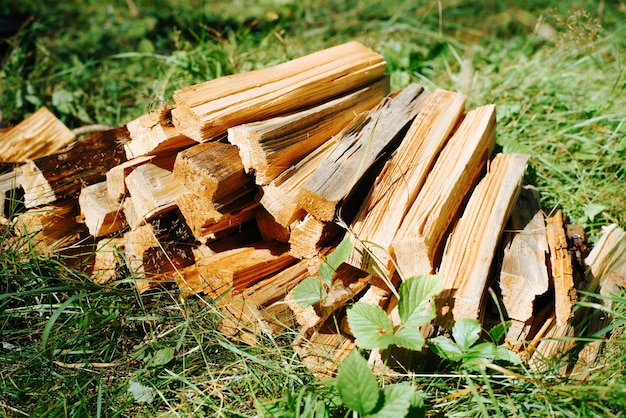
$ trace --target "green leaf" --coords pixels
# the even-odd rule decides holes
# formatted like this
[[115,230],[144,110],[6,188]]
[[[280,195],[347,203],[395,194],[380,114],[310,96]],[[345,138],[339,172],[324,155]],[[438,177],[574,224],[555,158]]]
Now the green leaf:
[[154,367],[163,366],[170,362],[174,357],[175,351],[173,347],[167,347],[156,351],[152,357],[147,365]]
[[376,408],[381,394],[375,378],[369,368],[366,360],[361,356],[357,350],[353,350],[345,359],[339,367],[336,382],[338,392],[344,405],[350,409],[362,415],[370,414]]
[[501,345],[497,347],[495,359],[493,360],[504,361],[508,362],[517,365],[522,363],[521,358],[515,353],[510,350],[504,345]]
[[593,203],[588,203],[583,207],[583,211],[586,217],[587,217],[589,221],[593,222],[596,216],[607,209],[607,207],[601,204]]
[[388,337],[381,339],[382,336],[393,336],[393,323],[384,310],[382,310],[379,306],[358,302],[347,310],[348,323],[352,332],[355,337],[355,342],[358,347],[366,349],[370,349],[379,348],[383,349],[387,348],[391,341]]
[[294,288],[293,298],[300,306],[305,307],[313,305],[326,297],[327,292],[318,279],[314,277],[308,277]]
[[450,339],[442,336],[438,337],[429,339],[429,346],[432,351],[440,357],[447,360],[455,362],[463,360],[463,353],[457,344]]
[[468,351],[471,346],[479,340],[481,331],[480,322],[474,319],[466,318],[462,318],[455,323],[452,330],[452,335],[459,348],[464,352]]
[[384,400],[383,405],[380,409],[369,415],[372,418],[391,418],[406,417],[413,402],[413,398],[415,393],[415,388],[408,384],[395,384],[384,387],[383,392]]
[[465,357],[464,361],[485,361],[490,362],[494,360],[497,354],[497,348],[493,343],[489,342],[483,342],[472,347],[465,353]]
[[409,350],[418,351],[422,349],[425,344],[425,340],[423,336],[419,330],[412,328],[402,328],[397,330],[393,336],[392,343],[397,346],[405,348]]
[[142,385],[141,383],[131,380],[130,379],[128,390],[133,396],[134,400],[139,403],[152,403],[155,398],[155,393],[154,389],[148,386]]
[[505,336],[507,332],[511,325],[510,321],[506,322],[502,322],[493,327],[489,332],[490,335],[492,340],[495,344],[498,344]]
[[337,246],[333,252],[326,257],[325,263],[322,263],[319,268],[319,273],[326,284],[330,287],[333,275],[338,267],[345,261],[352,251],[354,247],[351,238],[349,234],[346,234],[341,243]]
[[403,325],[406,327],[418,328],[427,323],[435,317],[434,310],[431,299],[435,295],[439,293],[443,290],[443,281],[440,275],[421,275],[416,277],[411,277],[405,281],[400,286],[399,293],[398,312]]

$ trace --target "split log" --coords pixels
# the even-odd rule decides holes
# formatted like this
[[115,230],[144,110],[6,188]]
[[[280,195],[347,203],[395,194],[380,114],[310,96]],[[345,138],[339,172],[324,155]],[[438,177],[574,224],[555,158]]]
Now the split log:
[[94,264],[90,278],[96,283],[103,285],[109,283],[118,279],[121,271],[120,267],[123,263],[123,256],[125,252],[125,240],[122,238],[105,238],[98,242],[94,258]]
[[52,154],[71,144],[75,139],[75,135],[58,119],[46,108],[42,107],[37,111],[17,125],[1,132],[0,133],[0,161],[5,162],[23,162],[47,156]]
[[127,227],[127,224],[120,203],[110,200],[106,182],[99,182],[86,187],[81,190],[78,200],[81,216],[88,228],[91,235],[95,237],[99,237],[117,232]]
[[24,190],[25,207],[30,208],[75,196],[84,186],[104,181],[107,170],[127,160],[121,143],[128,139],[128,132],[125,127],[107,131],[90,134],[75,142],[68,148],[60,152],[33,160],[17,168],[18,180]]
[[290,230],[277,222],[273,216],[263,207],[260,205],[255,215],[255,219],[263,240],[266,242],[276,241],[283,242],[289,242],[290,234]]
[[497,154],[492,162],[486,175],[475,188],[460,219],[454,228],[446,244],[439,272],[444,278],[444,291],[436,299],[439,318],[444,326],[450,326],[449,316],[451,312],[455,321],[464,318],[478,319],[482,306],[488,278],[495,252],[506,222],[518,197],[527,163],[528,155],[516,154]]
[[443,245],[445,234],[469,193],[477,182],[495,146],[495,105],[486,105],[469,112],[444,147],[427,177],[424,184],[403,220],[390,248],[402,276],[408,277],[432,273],[436,265],[436,260]]
[[150,221],[159,215],[173,210],[177,208],[176,199],[188,192],[182,183],[173,176],[172,172],[161,168],[151,163],[147,163],[137,167],[126,177],[126,185],[130,194],[130,199],[134,208],[137,217],[146,221]]
[[360,113],[370,110],[389,93],[389,78],[385,77],[369,86],[314,107],[300,111],[287,116],[281,116],[268,120],[236,126],[228,130],[228,141],[237,146],[246,172],[254,172],[256,184],[266,185],[288,168],[296,163],[340,131]]
[[353,338],[343,333],[332,324],[328,324],[318,329],[308,328],[302,328],[292,345],[294,350],[298,355],[302,363],[315,375],[319,378],[328,378],[333,376],[339,365],[349,354],[353,350],[355,346]]
[[409,125],[421,109],[428,94],[424,94],[423,86],[416,84],[412,84],[399,92],[389,96],[367,114],[355,119],[341,134],[341,138],[331,154],[322,162],[307,180],[299,194],[298,200],[301,207],[319,220],[330,221],[334,220],[336,205],[345,198],[382,152],[400,139]]
[[146,155],[155,155],[177,151],[193,145],[197,142],[181,134],[177,131],[172,122],[171,115],[171,108],[163,108],[146,114],[128,123],[127,126],[131,139],[124,146],[127,158],[131,159]]
[[108,170],[106,174],[106,183],[109,196],[112,201],[119,202],[129,193],[125,181],[127,176],[136,168],[141,165],[149,163],[153,164],[165,170],[172,171],[174,163],[177,154],[162,154],[158,156],[153,155],[137,157],[115,166]]
[[209,141],[226,132],[228,128],[245,123],[269,118],[321,103],[342,94],[369,84],[383,76],[386,64],[381,56],[357,42],[350,42],[267,68],[220,78],[174,92],[174,99],[177,105],[172,111],[173,122],[179,132],[199,142]]
[[18,186],[19,188],[17,174],[14,170],[0,175],[0,218],[3,222],[1,223],[8,223],[8,219],[14,214],[14,210],[18,205]]
[[[443,90],[437,90],[427,98],[420,111],[398,148],[384,167],[351,224],[351,230],[356,238],[354,249],[347,262],[360,269],[389,277],[393,269],[389,254],[389,247],[406,213],[415,199],[423,183],[437,156],[449,137],[464,109],[465,99],[463,95]],[[373,263],[378,266],[374,272]]]
[[538,194],[535,189],[525,186],[521,191],[517,202],[511,214],[504,236],[504,252],[500,271],[499,284],[502,296],[502,304],[509,319],[517,321],[518,326],[511,327],[507,335],[507,341],[518,341],[522,335],[527,321],[531,319],[536,297],[545,293],[549,286],[549,279],[546,264],[547,255],[549,251],[546,234],[545,218],[540,208]]
[[321,221],[312,216],[307,214],[303,219],[293,224],[290,231],[289,243],[290,245],[290,252],[294,257],[301,258],[311,258],[318,254],[321,248],[342,231],[341,227],[333,222],[329,222]]

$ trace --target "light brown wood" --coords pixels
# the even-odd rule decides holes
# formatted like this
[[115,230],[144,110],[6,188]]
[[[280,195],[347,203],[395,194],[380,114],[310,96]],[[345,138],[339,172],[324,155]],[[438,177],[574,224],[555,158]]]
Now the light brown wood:
[[125,242],[123,238],[104,238],[98,242],[94,258],[94,264],[91,275],[91,279],[96,283],[101,284],[107,284],[119,278],[120,274],[120,267],[123,261]]
[[179,153],[175,163],[173,172],[175,177],[190,191],[200,196],[219,204],[227,204],[248,193],[254,188],[252,176],[245,174],[237,146],[218,142],[210,142],[196,145]]
[[110,200],[106,182],[100,182],[83,188],[80,193],[78,200],[81,215],[92,236],[99,237],[117,232],[127,227],[126,220],[120,203]]
[[151,163],[161,168],[172,171],[176,154],[163,154],[158,156],[153,155],[143,156],[131,159],[113,167],[106,172],[106,181],[108,193],[111,200],[120,202],[128,192],[125,181],[126,177],[137,167],[147,163]]
[[173,125],[171,118],[171,108],[163,108],[146,114],[128,123],[127,126],[131,140],[123,144],[128,160],[146,155],[155,155],[165,153],[170,153],[191,146],[197,142],[179,133]]
[[477,108],[468,113],[444,147],[412,205],[407,212],[390,247],[392,255],[397,263],[401,276],[406,277],[428,274],[434,271],[436,260],[444,244],[446,231],[456,217],[461,206],[478,180],[495,146],[495,105],[488,105]]
[[503,306],[509,318],[524,323],[532,317],[535,298],[548,290],[549,280],[546,259],[549,250],[546,235],[545,217],[541,211],[537,189],[526,186],[521,189],[519,197],[509,219],[504,236],[504,251],[499,280],[499,286],[501,290]]
[[255,216],[255,220],[261,234],[263,241],[268,242],[274,241],[285,242],[289,242],[290,234],[290,229],[276,222],[275,218],[265,209],[260,204]]
[[[351,230],[356,238],[354,241],[355,247],[347,262],[358,268],[387,277],[391,275],[393,268],[389,254],[389,247],[406,213],[415,199],[439,153],[448,139],[464,109],[465,99],[463,95],[443,90],[437,90],[426,99],[421,109],[398,148],[379,175],[351,225]],[[375,262],[377,269],[372,268]]]
[[358,181],[373,164],[381,153],[403,134],[403,130],[411,123],[424,104],[426,96],[421,85],[412,84],[402,90],[387,97],[364,117],[357,118],[341,132],[339,140],[333,151],[316,169],[303,186],[298,198],[299,205],[319,220],[330,221],[334,219],[336,206],[346,197]]
[[577,300],[576,290],[575,290],[573,278],[572,256],[568,249],[568,245],[565,232],[563,215],[560,208],[547,217],[546,235],[550,251],[550,261],[552,277],[554,284],[556,322],[558,326],[566,326],[573,313],[573,308]]
[[17,125],[6,130],[0,131],[0,162],[24,162],[28,160],[37,159],[54,153],[69,145],[75,140],[75,136],[69,128],[68,128],[45,107],[42,107]]
[[298,355],[303,364],[317,377],[322,379],[326,378],[333,377],[339,365],[348,356],[355,346],[354,339],[346,335],[331,324],[318,329],[310,328],[302,328],[292,345],[293,349]]
[[131,201],[137,216],[145,221],[149,221],[159,215],[177,208],[176,199],[188,192],[182,183],[173,176],[172,172],[161,168],[151,163],[147,163],[137,167],[127,176],[125,181],[129,192]]
[[450,326],[450,313],[455,321],[464,318],[478,319],[481,311],[489,273],[503,229],[517,199],[529,156],[521,154],[497,154],[489,166],[489,170],[473,191],[460,219],[456,224],[446,244],[439,271],[444,280],[444,292],[436,298],[439,319],[443,325]]
[[82,187],[105,180],[106,173],[109,169],[127,160],[121,142],[128,138],[128,131],[124,128],[118,128],[108,131],[90,134],[73,143],[72,146],[56,153],[30,161],[16,169],[18,174],[18,181],[23,188],[25,194],[24,198],[26,207],[29,208],[76,196]]
[[14,208],[17,207],[17,189],[19,188],[17,173],[13,170],[6,173],[0,174],[0,223],[9,223],[8,219],[14,214]]
[[266,185],[288,168],[295,164],[342,129],[360,113],[370,110],[389,93],[389,77],[384,77],[371,85],[308,109],[302,110],[292,114],[233,127],[228,130],[228,141],[237,146],[246,172],[254,173],[256,184]]
[[319,253],[320,249],[324,247],[331,239],[339,234],[343,229],[333,222],[329,222],[321,221],[312,216],[307,213],[303,219],[293,224],[290,231],[289,243],[290,245],[290,252],[294,257],[301,258],[309,258],[313,257]]
[[174,96],[177,106],[172,111],[173,122],[179,132],[199,142],[209,141],[226,132],[228,128],[245,123],[269,118],[326,101],[343,93],[354,90],[370,83],[383,76],[385,65],[382,57],[357,42],[349,42],[271,67],[246,73],[224,77],[174,92]]

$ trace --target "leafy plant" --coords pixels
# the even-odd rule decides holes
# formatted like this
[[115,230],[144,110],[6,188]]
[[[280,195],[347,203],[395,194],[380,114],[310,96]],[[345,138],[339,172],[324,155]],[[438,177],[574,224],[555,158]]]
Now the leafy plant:
[[400,285],[399,293],[398,312],[400,319],[400,324],[395,326],[385,311],[378,306],[360,302],[355,303],[347,312],[348,321],[351,330],[356,339],[355,343],[360,347],[366,349],[387,349],[391,344],[411,350],[420,350],[425,344],[424,338],[418,329],[432,320],[436,316],[431,298],[443,290],[443,279],[437,275],[423,275],[409,278]]
[[515,364],[520,364],[521,360],[518,356],[507,348],[506,344],[496,344],[502,337],[506,331],[506,327],[503,323],[495,327],[490,331],[490,335],[493,341],[489,341],[479,342],[481,331],[481,327],[478,320],[467,318],[463,318],[456,322],[452,330],[452,339],[441,336],[428,340],[428,345],[431,350],[442,358],[452,362],[461,362],[462,366],[471,368],[478,366],[485,362],[504,361]]

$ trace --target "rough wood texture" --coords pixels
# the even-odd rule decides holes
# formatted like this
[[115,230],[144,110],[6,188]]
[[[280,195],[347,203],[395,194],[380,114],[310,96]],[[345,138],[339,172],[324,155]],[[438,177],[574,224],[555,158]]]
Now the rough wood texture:
[[499,284],[502,295],[502,303],[509,318],[524,323],[532,317],[535,298],[548,290],[549,280],[546,264],[546,258],[549,251],[546,235],[545,217],[541,211],[537,191],[530,187],[523,187],[521,191],[517,202],[511,214],[504,237],[504,251],[500,273]]
[[151,163],[166,170],[172,171],[174,163],[177,154],[162,154],[158,156],[151,155],[149,156],[143,156],[126,161],[108,170],[106,174],[106,181],[108,193],[111,200],[120,202],[128,192],[125,181],[126,177],[137,167],[144,164]]
[[330,240],[339,234],[343,229],[333,222],[329,222],[321,221],[312,216],[307,214],[303,219],[292,225],[290,232],[289,245],[290,243],[290,252],[294,257],[301,258],[310,258],[318,254],[321,248]]
[[302,362],[309,370],[319,378],[326,378],[333,377],[339,365],[342,361],[353,350],[355,346],[353,338],[345,334],[338,331],[334,324],[329,324],[318,329],[310,328],[303,328],[294,341],[292,346]]
[[478,319],[493,258],[504,227],[517,199],[529,155],[515,154],[497,154],[492,162],[486,175],[475,188],[460,219],[454,228],[446,244],[439,272],[444,277],[444,291],[436,300],[438,312],[445,325],[451,325],[447,319],[451,312],[455,321],[464,318]]
[[153,219],[159,215],[177,208],[176,199],[180,196],[188,192],[182,183],[175,178],[170,171],[161,168],[153,164],[147,163],[135,168],[126,178],[126,185],[130,194],[130,198],[137,216],[146,221]]
[[386,66],[382,57],[357,42],[349,42],[271,67],[246,73],[227,76],[177,91],[173,94],[177,105],[172,111],[173,122],[179,132],[199,142],[205,142],[225,133],[228,128],[245,123],[269,118],[323,102],[339,95],[369,84],[383,76]]
[[259,205],[259,209],[255,215],[255,220],[261,234],[263,241],[268,242],[274,241],[285,242],[289,242],[290,232],[289,228],[285,227],[277,222],[275,219],[266,209]]
[[424,184],[403,220],[390,248],[402,276],[407,277],[431,273],[435,267],[436,259],[443,245],[445,233],[455,218],[464,200],[476,183],[490,156],[495,145],[495,106],[487,105],[469,112],[444,147],[427,177]]
[[388,277],[393,269],[389,255],[389,247],[407,211],[415,199],[439,153],[448,139],[464,109],[465,99],[463,95],[443,90],[437,90],[427,98],[400,145],[383,169],[351,224],[351,230],[356,238],[354,250],[347,261],[354,266],[373,273],[372,263],[377,263],[377,274],[382,274]]
[[144,115],[128,123],[127,126],[131,140],[124,144],[124,148],[128,159],[131,159],[146,155],[153,155],[173,152],[191,146],[197,142],[179,133],[174,126],[171,119],[171,108],[163,108]]
[[573,308],[577,299],[573,278],[572,256],[568,249],[568,245],[564,225],[563,215],[560,208],[547,218],[547,239],[550,251],[550,261],[552,277],[554,284],[556,323],[560,326],[565,326],[573,313]]
[[422,85],[412,84],[401,91],[385,98],[380,104],[365,115],[356,119],[342,132],[338,143],[331,154],[320,164],[304,185],[298,197],[299,205],[319,220],[330,221],[334,220],[336,205],[346,197],[357,182],[367,171],[381,153],[403,134],[405,129],[413,120],[420,110],[428,94],[424,94]]
[[0,220],[6,223],[13,213],[13,209],[17,206],[17,190],[19,186],[18,181],[17,174],[14,170],[6,173],[0,174]]
[[105,238],[98,242],[94,258],[94,264],[91,275],[91,279],[98,284],[104,284],[109,283],[119,278],[120,274],[120,266],[123,261],[123,257],[125,249],[125,242],[123,238]]
[[99,237],[117,232],[128,226],[120,203],[110,200],[106,182],[100,182],[86,187],[81,190],[78,200],[81,215],[92,236]]
[[254,172],[256,184],[266,185],[288,168],[296,163],[340,131],[360,113],[371,109],[389,93],[389,78],[385,77],[371,85],[356,91],[313,107],[286,116],[282,116],[263,121],[236,126],[228,130],[228,141],[237,146],[246,172]]
[[1,132],[0,133],[0,161],[5,162],[24,162],[28,160],[37,159],[54,153],[71,144],[75,139],[75,135],[45,107],[43,107],[17,125]]
[[31,161],[17,168],[19,182],[24,189],[26,207],[29,208],[53,202],[57,200],[71,197],[79,192],[82,187],[105,180],[106,172],[113,167],[127,160],[121,143],[128,138],[128,131],[124,127],[88,135],[77,141],[70,147],[60,152]]

